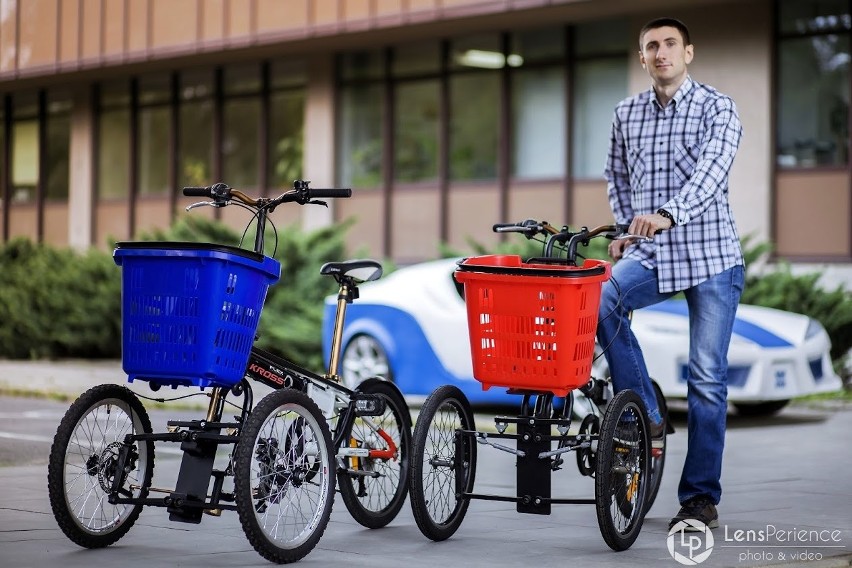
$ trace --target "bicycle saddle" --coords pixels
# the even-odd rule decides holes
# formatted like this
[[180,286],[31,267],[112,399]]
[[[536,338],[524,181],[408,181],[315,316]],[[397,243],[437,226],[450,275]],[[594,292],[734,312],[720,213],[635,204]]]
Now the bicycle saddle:
[[338,262],[333,262],[325,263],[321,268],[320,273],[323,275],[332,275],[337,281],[341,278],[350,278],[357,284],[364,282],[373,281],[379,279],[382,274],[382,267],[380,263],[374,260],[368,259],[357,259]]

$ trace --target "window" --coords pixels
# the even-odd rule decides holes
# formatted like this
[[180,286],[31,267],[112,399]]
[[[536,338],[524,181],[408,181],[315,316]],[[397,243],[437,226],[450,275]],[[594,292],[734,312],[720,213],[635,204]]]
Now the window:
[[40,157],[38,135],[38,108],[35,95],[16,95],[14,102],[11,147],[11,203],[25,203],[35,201],[39,174],[39,165]]
[[100,198],[125,198],[129,195],[130,145],[130,128],[129,89],[126,83],[104,85],[100,99],[100,106],[98,136],[98,190]]
[[393,49],[393,57],[392,70],[393,76],[397,78],[428,75],[435,76],[440,72],[440,43],[436,41],[428,41],[411,44],[401,45]]
[[496,178],[499,125],[499,77],[498,72],[461,74],[450,77],[450,178],[455,181],[462,180],[479,180]]
[[[573,176],[579,178],[602,178],[604,169],[614,108],[628,93],[628,63],[631,47],[626,38],[631,38],[624,21],[605,21],[585,24],[575,27],[574,48],[577,57],[574,66],[574,80],[572,148]],[[635,45],[638,51],[638,38]]]
[[566,142],[565,83],[564,57],[565,49],[565,36],[563,27],[522,31],[511,34],[511,48],[506,60],[511,67],[517,67],[511,74],[511,121],[512,140],[511,173],[515,178],[530,179],[558,178],[565,175]]
[[849,82],[850,45],[849,32],[852,27],[848,1],[832,0],[780,0],[778,7],[778,22],[780,35],[778,43],[777,122],[777,166],[784,168],[807,168],[817,166],[842,166],[848,163],[849,134],[848,129],[850,93]]
[[137,145],[138,191],[140,196],[162,196],[169,193],[169,153],[171,134],[170,106],[171,96],[170,75],[163,73],[145,76],[139,78],[138,97],[139,105],[137,131]]
[[439,114],[439,83],[437,79],[399,83],[396,89],[394,116],[394,177],[398,182],[414,182],[433,181],[438,179],[438,152]]
[[258,129],[261,107],[259,97],[251,97],[226,100],[224,107],[222,152],[223,156],[223,181],[236,188],[256,188],[258,184],[259,152],[259,134]]
[[216,181],[211,179],[213,172],[213,141],[214,106],[212,97],[214,84],[212,71],[190,71],[180,75],[180,105],[179,114],[180,128],[178,178],[178,186],[206,186]]
[[51,100],[48,104],[46,153],[48,162],[47,175],[47,181],[45,185],[45,197],[49,200],[63,201],[68,199],[69,189],[70,123],[71,100],[63,99]]
[[337,162],[338,181],[340,185],[362,188],[378,187],[381,182],[382,153],[383,149],[382,138],[382,86],[379,84],[352,85],[343,89],[341,95],[339,113]]
[[223,137],[222,141],[223,173],[223,181],[236,188],[258,188],[260,144],[259,129],[261,110],[261,104],[259,90],[261,85],[259,65],[240,65],[225,69],[223,90],[226,96],[223,113]]
[[848,36],[829,34],[779,41],[777,138],[778,142],[777,164],[782,167],[811,167],[819,165],[844,165],[848,163],[848,148],[849,142],[848,117],[850,96],[849,85],[849,67],[850,49]]
[[572,141],[572,153],[574,176],[581,178],[599,178],[603,176],[609,142],[611,125],[615,107],[627,94],[627,58],[603,58],[578,62],[575,69],[574,107]]
[[[6,229],[6,210],[7,206],[5,193],[0,189],[0,242],[5,241]],[[0,103],[0,131],[0,156],[5,156],[6,139],[5,136],[6,132],[5,123],[6,118],[5,113],[5,103]],[[0,159],[0,176],[5,176],[5,159]]]
[[532,179],[541,178],[555,178],[565,175],[566,139],[564,71],[556,66],[519,70],[512,75],[512,127],[513,137],[512,160],[512,175],[518,178]]
[[449,66],[452,73],[449,79],[450,100],[449,165],[450,178],[455,181],[492,179],[496,178],[499,129],[500,91],[500,70],[508,64],[517,66],[520,62],[516,58],[508,61],[501,47],[500,36],[496,34],[485,34],[459,38],[451,43]]
[[270,64],[270,84],[272,91],[270,95],[270,115],[267,122],[269,126],[269,136],[268,183],[274,188],[291,187],[294,180],[303,178],[305,87],[307,79],[304,62],[300,60],[281,60]]
[[303,130],[305,99],[304,91],[300,89],[296,91],[285,91],[272,94],[270,104],[269,131],[269,155],[269,182],[274,188],[291,187],[294,180],[302,178],[303,150]]
[[140,108],[138,115],[138,190],[140,195],[155,196],[167,195],[169,188],[169,146],[171,131],[170,111],[167,105],[147,108]]

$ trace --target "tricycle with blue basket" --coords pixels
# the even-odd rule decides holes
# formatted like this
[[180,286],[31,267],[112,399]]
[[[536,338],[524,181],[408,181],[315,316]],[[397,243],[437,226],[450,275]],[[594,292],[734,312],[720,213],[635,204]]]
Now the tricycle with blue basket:
[[[184,194],[210,199],[189,207],[239,205],[251,211],[256,225],[254,250],[211,244],[160,242],[118,242],[113,257],[122,270],[122,365],[131,383],[146,382],[152,389],[185,387],[206,390],[210,400],[203,419],[168,421],[167,432],[154,432],[139,394],[122,385],[106,384],[91,388],[72,404],[58,427],[49,458],[48,484],[52,511],[62,531],[77,545],[93,549],[113,544],[130,530],[144,506],[165,507],[172,522],[200,523],[204,514],[219,516],[223,510],[236,510],[249,541],[264,558],[281,564],[299,560],[314,548],[328,524],[337,484],[344,503],[356,521],[369,528],[383,527],[397,516],[407,494],[411,417],[398,387],[380,378],[368,379],[353,390],[343,385],[337,371],[346,306],[358,297],[358,284],[381,277],[382,265],[369,259],[327,263],[320,270],[338,282],[338,312],[329,370],[321,375],[253,346],[267,291],[280,277],[280,263],[263,254],[268,216],[281,203],[326,204],[319,199],[350,197],[349,189],[311,189],[306,181],[296,181],[292,189],[275,198],[252,198],[221,183],[206,188],[184,188]],[[155,442],[180,444],[182,459],[174,488],[152,488]],[[255,406],[251,382],[263,383],[274,389]],[[234,417],[226,417],[226,402],[237,409]],[[226,457],[216,455],[220,446],[229,449]]]
[[[495,232],[518,232],[544,243],[544,256],[524,260],[516,255],[486,255],[461,260],[454,275],[464,289],[473,373],[484,388],[501,387],[521,397],[521,412],[515,417],[496,416],[491,431],[478,430],[467,398],[459,388],[447,384],[430,393],[419,414],[414,428],[410,488],[413,513],[421,533],[435,541],[447,539],[457,531],[472,499],[515,502],[518,513],[549,515],[553,504],[595,504],[601,536],[613,550],[627,550],[639,535],[646,511],[650,508],[659,487],[665,455],[665,439],[651,439],[645,405],[637,394],[627,389],[613,396],[609,379],[592,375],[601,287],[611,277],[609,262],[587,258],[579,264],[577,248],[596,237],[631,238],[625,226],[609,225],[572,232],[567,226],[559,230],[545,222],[529,220],[518,223],[494,225]],[[516,494],[508,496],[474,492],[478,443],[516,456]],[[562,468],[569,453],[575,454],[580,475],[594,477],[594,499],[551,497],[551,473]],[[658,391],[661,412],[665,414],[665,403]],[[515,447],[503,444],[503,440],[515,440]]]

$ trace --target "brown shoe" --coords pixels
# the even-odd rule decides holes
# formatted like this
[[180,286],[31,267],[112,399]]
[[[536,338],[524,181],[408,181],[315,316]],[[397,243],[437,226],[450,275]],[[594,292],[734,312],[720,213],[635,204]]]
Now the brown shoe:
[[[705,495],[700,495],[690,499],[683,503],[679,513],[669,522],[669,530],[682,521],[689,519],[699,521],[709,528],[716,528],[719,526],[717,509],[709,497]],[[688,525],[682,529],[686,532],[697,532],[699,529]]]

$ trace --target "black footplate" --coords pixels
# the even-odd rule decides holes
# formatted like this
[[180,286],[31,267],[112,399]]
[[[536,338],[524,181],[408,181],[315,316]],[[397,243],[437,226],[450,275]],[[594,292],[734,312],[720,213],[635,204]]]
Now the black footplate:
[[382,396],[374,394],[360,393],[354,392],[351,398],[355,408],[356,416],[378,416],[384,414],[386,407],[386,402]]

